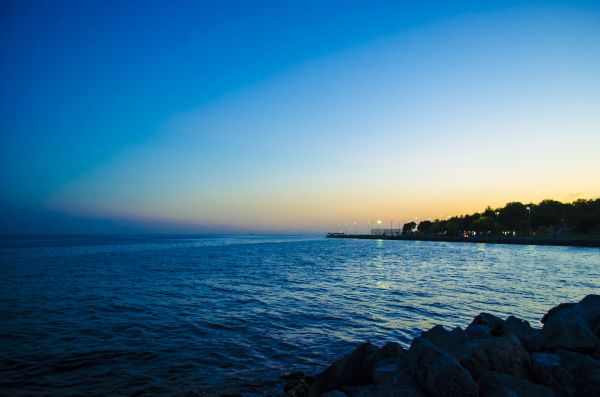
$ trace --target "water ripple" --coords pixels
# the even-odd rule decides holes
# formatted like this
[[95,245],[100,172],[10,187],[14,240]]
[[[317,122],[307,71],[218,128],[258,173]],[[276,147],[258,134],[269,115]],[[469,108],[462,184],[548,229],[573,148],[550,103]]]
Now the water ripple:
[[237,391],[261,395],[282,391],[276,379],[284,372],[298,370],[313,372],[352,349],[357,342],[368,340],[378,343],[393,339],[405,345],[422,330],[438,323],[447,326],[465,325],[477,312],[486,311],[503,316],[513,313],[537,325],[543,313],[557,302],[576,300],[600,289],[600,249],[561,247],[538,247],[396,241],[327,240],[317,236],[224,236],[184,237],[161,236],[155,237],[122,237],[50,238],[0,240],[0,390],[10,396],[57,395],[181,395],[193,389],[208,395]]

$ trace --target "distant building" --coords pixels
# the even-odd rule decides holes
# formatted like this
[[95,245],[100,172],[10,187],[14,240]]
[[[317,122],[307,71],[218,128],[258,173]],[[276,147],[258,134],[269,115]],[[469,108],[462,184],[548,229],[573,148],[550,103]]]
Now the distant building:
[[345,236],[346,234],[342,232],[331,232],[326,234],[328,235],[326,236],[331,237],[336,237]]
[[370,229],[370,234],[376,236],[398,236],[402,234],[402,229],[396,228],[391,228],[393,229],[387,228],[377,228],[375,229]]

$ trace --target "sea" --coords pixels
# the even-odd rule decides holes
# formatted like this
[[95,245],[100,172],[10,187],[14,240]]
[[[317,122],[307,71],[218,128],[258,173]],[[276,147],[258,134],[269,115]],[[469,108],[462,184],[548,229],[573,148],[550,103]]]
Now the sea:
[[327,239],[320,235],[243,235],[153,236],[10,236],[0,238],[0,396],[217,396],[225,393],[258,396],[282,394],[281,375],[298,370],[314,375],[364,341],[379,345],[393,340],[407,347],[415,336],[436,324],[465,327],[481,311],[505,317],[512,313],[539,328],[542,315],[558,303],[579,300],[589,293],[600,293],[600,249],[596,248],[406,241]]

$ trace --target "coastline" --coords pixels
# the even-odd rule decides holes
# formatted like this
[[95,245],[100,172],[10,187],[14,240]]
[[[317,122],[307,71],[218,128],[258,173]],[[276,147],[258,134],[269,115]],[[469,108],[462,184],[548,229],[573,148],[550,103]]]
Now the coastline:
[[562,303],[549,310],[542,319],[543,328],[534,328],[526,321],[513,316],[503,319],[487,313],[480,313],[464,330],[459,327],[450,330],[438,325],[416,337],[409,348],[405,349],[396,342],[389,342],[380,347],[364,342],[348,355],[333,363],[317,376],[309,376],[299,371],[282,376],[285,382],[284,397],[403,396],[407,397],[502,396],[510,397],[529,396],[560,396],[571,397],[600,395],[600,295],[588,295],[577,303]]
[[448,242],[471,243],[506,244],[521,245],[563,246],[586,247],[600,247],[600,239],[596,238],[566,237],[527,237],[475,236],[466,237],[456,236],[436,236],[414,235],[405,235],[395,236],[355,234],[327,233],[326,238],[357,239],[382,240],[417,241]]

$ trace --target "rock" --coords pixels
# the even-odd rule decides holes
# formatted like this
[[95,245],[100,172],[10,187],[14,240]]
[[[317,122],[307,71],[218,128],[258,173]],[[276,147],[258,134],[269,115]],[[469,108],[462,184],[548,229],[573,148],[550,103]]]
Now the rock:
[[592,352],[598,347],[599,343],[598,338],[580,318],[573,318],[560,321],[555,321],[544,326],[541,334],[533,339],[531,345],[534,350],[552,351],[559,349],[565,349],[577,352]]
[[561,314],[551,317],[545,324],[540,334],[532,338],[529,344],[532,349],[542,351],[554,351],[558,349],[562,349],[585,353],[591,353],[600,346],[600,341],[591,328],[590,324],[576,311],[568,312],[564,309]]
[[373,379],[375,384],[378,384],[384,381],[391,376],[393,376],[398,370],[397,361],[381,361],[374,364],[373,370]]
[[287,384],[284,390],[284,397],[305,397],[309,395],[310,385],[303,381],[299,381],[288,386]]
[[597,360],[600,360],[600,346],[591,354],[590,355],[591,357]]
[[571,309],[572,308],[577,304],[575,303],[561,303],[548,311],[543,317],[541,321],[544,325],[547,322],[550,317],[557,315],[561,312],[564,312]]
[[591,325],[592,329],[600,329],[600,295],[589,294],[579,302],[578,306],[579,306],[583,316]]
[[504,321],[498,317],[488,313],[480,313],[468,326],[465,331],[470,339],[478,339],[491,338],[495,336],[500,336],[504,334],[503,325]]
[[451,354],[458,359],[461,356],[462,352],[470,340],[465,331],[458,327],[448,332],[444,327],[437,325],[432,328],[421,335],[421,338],[427,340],[436,346]]
[[280,378],[286,381],[284,385],[284,395],[287,397],[301,397],[307,396],[310,386],[314,382],[314,377],[308,376],[302,371],[298,371],[287,374],[281,376]]
[[306,376],[304,372],[300,371],[295,371],[297,372],[292,372],[281,376],[280,379],[287,380],[300,380],[304,378]]
[[531,366],[531,376],[533,381],[546,386],[554,390],[558,396],[571,397],[575,395],[576,389],[573,378],[565,369],[561,367],[560,355],[541,353],[532,353]]
[[333,390],[322,395],[322,397],[347,397],[347,395],[343,392],[339,390]]
[[490,339],[482,339],[471,341],[466,347],[460,362],[465,368],[469,370],[474,379],[478,379],[485,371],[495,371],[522,377],[527,377],[530,361],[529,353],[521,346],[520,340],[515,336],[511,334],[501,337]]
[[310,386],[314,379],[314,377],[306,376],[303,372],[299,371],[297,372],[293,372],[282,376],[279,378],[286,380],[284,387],[284,397],[306,397],[308,394]]
[[316,377],[310,388],[309,393],[310,396],[320,396],[327,392],[347,386],[354,386],[367,385],[373,382],[373,361],[372,356],[377,350],[371,343],[363,343],[351,353],[342,359],[337,361]]
[[405,351],[397,342],[389,342],[374,352],[369,359],[370,361],[369,365],[372,366],[373,378],[374,382],[377,383],[386,378],[397,371],[397,361],[404,355]]
[[182,397],[204,397],[202,396],[204,395],[197,391],[192,390],[187,393],[182,395]]
[[544,324],[542,331],[539,336],[532,338],[530,345],[533,350],[551,351],[562,349],[583,353],[591,353],[600,347],[600,339],[594,330],[600,321],[600,295],[588,295],[580,303],[563,303],[553,308],[543,317],[542,321]]
[[474,320],[470,323],[473,325],[485,325],[491,328],[495,328],[503,325],[504,321],[500,318],[496,316],[489,313],[482,312],[474,318]]
[[562,367],[573,377],[577,390],[577,396],[600,396],[600,361],[581,354],[565,350],[558,350],[557,353],[560,357]]
[[[398,397],[425,397],[425,394],[416,381],[409,373],[409,366],[407,359],[406,351],[399,346],[395,347],[395,354],[381,354],[386,358],[376,361],[373,372],[375,383],[363,389],[355,395],[365,396]],[[385,345],[381,350],[387,349]],[[397,357],[393,360],[394,355]]]
[[492,329],[488,326],[479,324],[474,324],[476,325],[470,324],[464,331],[471,340],[480,339],[491,338],[493,337],[492,333]]
[[532,328],[528,321],[524,320],[518,318],[513,316],[509,316],[504,322],[503,327],[505,334],[512,334],[518,337],[521,342],[523,346],[528,346],[533,338],[540,334],[541,330],[539,329]]
[[383,382],[368,386],[355,393],[353,397],[368,397],[372,396],[379,397],[427,397],[418,384],[409,374],[401,372],[397,372],[389,377]]
[[394,342],[387,342],[385,345],[375,351],[371,357],[371,361],[372,360],[376,362],[396,360],[405,353],[405,349],[398,343]]
[[539,397],[551,397],[555,395],[552,390],[544,386],[535,384],[523,379],[520,379],[514,376],[493,371],[488,371],[482,375],[478,382],[481,397],[528,397],[532,396]]
[[405,357],[410,369],[410,373],[416,380],[421,388],[429,395],[436,397],[467,396],[478,396],[478,389],[477,385],[467,370],[463,368],[453,356],[442,349],[437,347],[425,339],[418,337],[413,342]]

